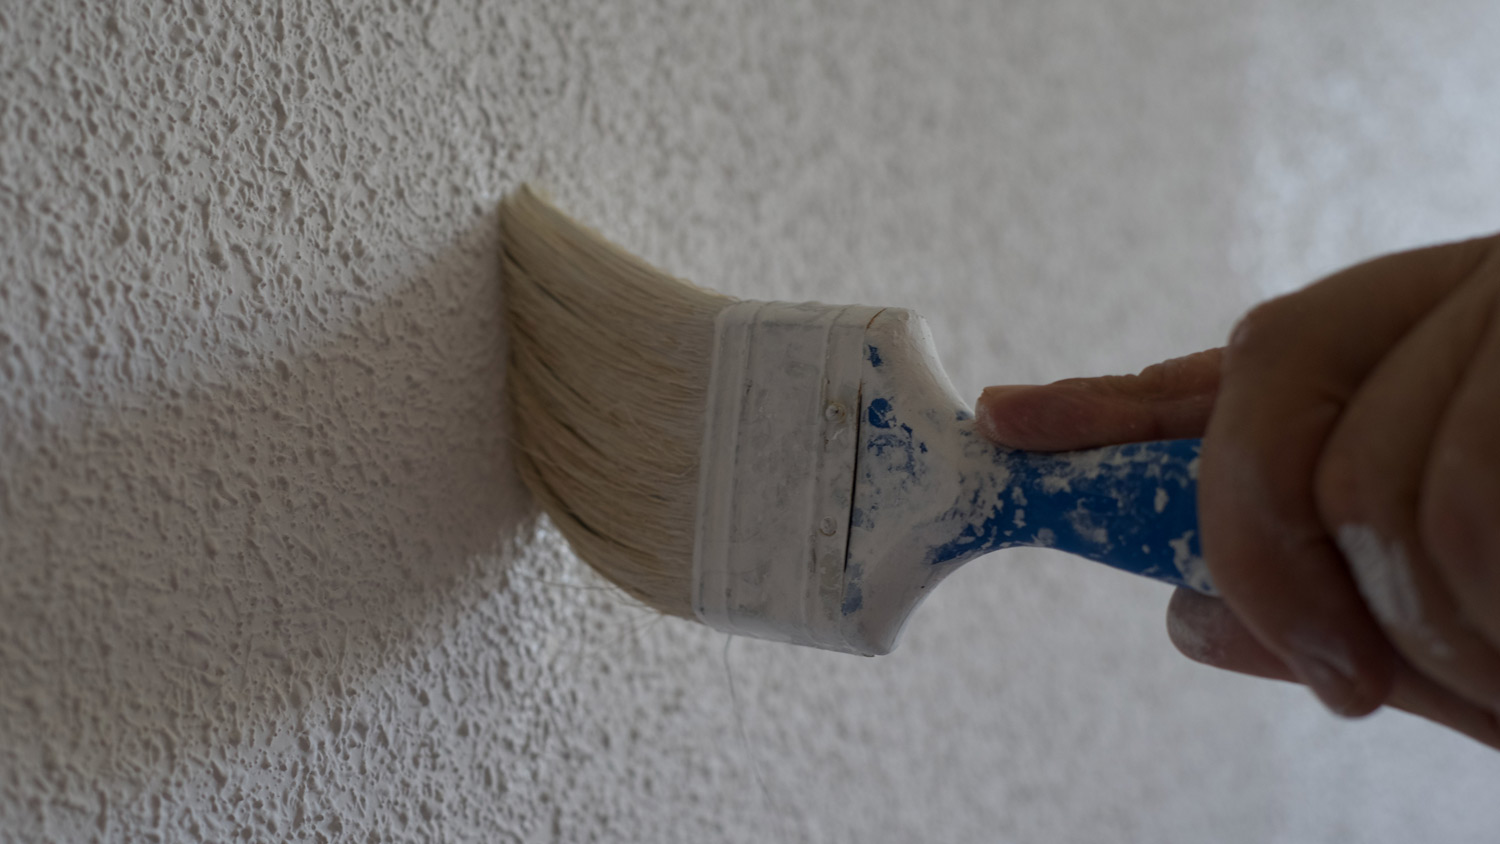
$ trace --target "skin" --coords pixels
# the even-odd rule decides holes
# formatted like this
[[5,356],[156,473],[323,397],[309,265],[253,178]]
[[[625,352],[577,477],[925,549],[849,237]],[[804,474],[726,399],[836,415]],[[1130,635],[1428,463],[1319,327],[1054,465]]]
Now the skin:
[[1134,375],[1064,380],[1051,385],[991,387],[976,407],[981,431],[1003,445],[1032,450],[1067,450],[1134,441],[1202,436],[1199,509],[1204,554],[1222,601],[1179,590],[1167,611],[1173,642],[1190,658],[1230,671],[1305,684],[1335,713],[1356,718],[1387,704],[1430,718],[1500,750],[1500,340],[1500,236],[1394,254],[1354,266],[1296,292],[1260,305],[1241,320],[1225,347],[1163,362]]

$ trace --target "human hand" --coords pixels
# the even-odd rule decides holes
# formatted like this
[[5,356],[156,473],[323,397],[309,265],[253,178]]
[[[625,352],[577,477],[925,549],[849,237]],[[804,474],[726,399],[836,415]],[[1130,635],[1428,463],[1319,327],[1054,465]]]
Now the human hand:
[[990,388],[979,401],[980,430],[1007,446],[1037,450],[1066,450],[1128,441],[1204,436],[1198,507],[1205,560],[1224,601],[1179,591],[1168,612],[1172,639],[1188,656],[1233,671],[1307,683],[1333,711],[1355,717],[1388,702],[1500,748],[1500,402],[1500,249],[1490,238],[1391,255],[1349,269],[1255,309],[1236,328],[1228,347],[1159,364],[1135,376],[1074,379],[1043,387]]

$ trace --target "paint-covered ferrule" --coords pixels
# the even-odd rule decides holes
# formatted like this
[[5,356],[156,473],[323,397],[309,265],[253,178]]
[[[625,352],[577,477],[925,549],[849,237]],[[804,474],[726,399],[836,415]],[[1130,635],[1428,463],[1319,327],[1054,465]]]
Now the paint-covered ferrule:
[[707,625],[726,632],[841,651],[866,652],[845,639],[844,576],[856,459],[864,340],[867,325],[883,310],[875,307],[753,302],[734,303],[718,315],[701,461],[692,586],[695,613]]
[[1063,454],[1037,454],[998,448],[978,435],[971,410],[954,390],[939,362],[925,322],[911,310],[744,301],[720,313],[705,424],[692,587],[695,612],[704,623],[727,632],[869,656],[893,650],[908,616],[937,583],[960,564],[990,551],[1020,545],[1052,547],[1173,584],[1212,593],[1198,548],[1196,501],[1197,440],[1145,443]]

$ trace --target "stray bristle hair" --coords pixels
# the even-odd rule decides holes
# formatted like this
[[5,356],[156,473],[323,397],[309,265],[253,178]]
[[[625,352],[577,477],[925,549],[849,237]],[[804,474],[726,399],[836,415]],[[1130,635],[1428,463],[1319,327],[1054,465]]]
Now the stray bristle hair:
[[691,581],[701,442],[717,313],[735,300],[664,274],[564,214],[525,186],[503,201],[501,217],[510,349],[508,388],[520,475],[580,558],[631,595],[662,613],[692,618]]

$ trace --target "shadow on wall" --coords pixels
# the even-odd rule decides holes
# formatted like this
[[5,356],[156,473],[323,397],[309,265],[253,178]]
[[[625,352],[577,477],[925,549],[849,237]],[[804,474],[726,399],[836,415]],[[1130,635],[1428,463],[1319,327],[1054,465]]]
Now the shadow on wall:
[[[226,348],[198,374],[85,408],[24,438],[0,436],[8,464],[0,475],[0,553],[5,584],[0,590],[0,767],[89,782],[101,776],[144,783],[171,769],[181,756],[210,759],[248,741],[280,743],[254,731],[275,730],[285,715],[339,719],[337,701],[440,634],[438,620],[501,590],[509,541],[532,518],[532,505],[509,467],[504,402],[497,222],[492,215],[382,299],[372,296],[344,326],[321,337],[300,334],[255,365],[234,372],[235,348]],[[477,580],[494,588],[459,590]]]

